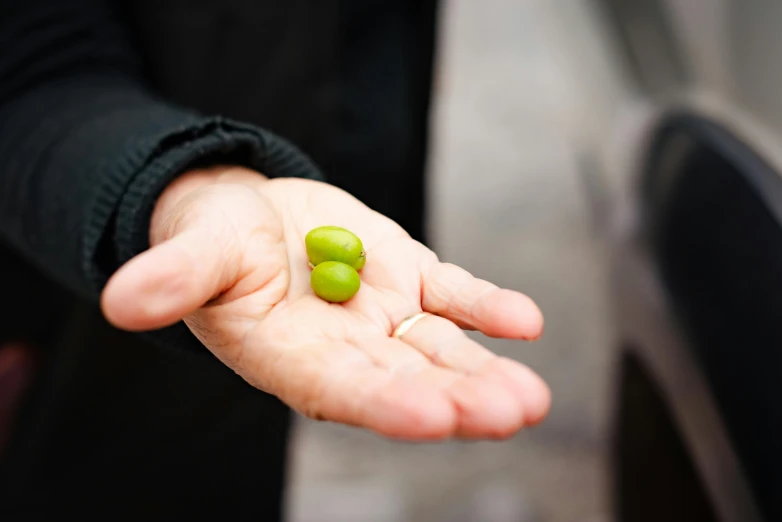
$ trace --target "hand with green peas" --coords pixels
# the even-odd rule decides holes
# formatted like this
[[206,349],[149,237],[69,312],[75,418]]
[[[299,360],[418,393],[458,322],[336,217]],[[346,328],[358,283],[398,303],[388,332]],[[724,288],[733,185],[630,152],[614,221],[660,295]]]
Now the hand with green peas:
[[213,354],[252,385],[275,396],[307,417],[363,427],[389,437],[414,440],[504,438],[540,421],[550,408],[550,393],[544,382],[525,365],[496,355],[468,337],[463,330],[478,330],[489,336],[512,339],[534,339],[542,335],[542,313],[528,297],[476,278],[454,265],[439,262],[434,253],[409,237],[397,224],[370,209],[344,191],[324,183],[298,179],[267,179],[258,173],[236,167],[216,167],[182,175],[163,192],[154,211],[150,231],[151,248],[121,267],[104,289],[101,306],[108,320],[121,329],[136,331],[160,328],[182,320]]

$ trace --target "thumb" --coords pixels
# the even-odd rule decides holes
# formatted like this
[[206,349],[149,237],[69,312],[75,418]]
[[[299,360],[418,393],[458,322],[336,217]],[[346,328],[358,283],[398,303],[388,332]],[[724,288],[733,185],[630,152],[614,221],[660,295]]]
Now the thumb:
[[172,226],[163,227],[166,239],[130,260],[113,275],[104,289],[101,298],[101,308],[106,319],[117,328],[130,331],[154,330],[172,325],[201,307],[233,284],[240,270],[242,248],[238,232],[221,208],[236,208],[233,190],[214,186],[196,191],[174,205],[165,221]]
[[255,189],[267,179],[260,174],[240,168],[218,166],[210,169],[190,171],[168,186],[160,196],[151,219],[152,248],[132,259],[118,270],[108,282],[101,297],[101,308],[108,321],[122,330],[141,331],[159,329],[176,323],[231,287],[240,275],[244,248],[249,237],[260,225],[281,235],[282,228],[270,207]]
[[234,243],[235,234],[215,234],[215,227],[194,224],[132,259],[115,273],[106,286],[101,297],[101,308],[108,321],[118,328],[130,331],[142,331],[162,328],[175,323],[196,310],[230,286],[236,278],[240,261],[240,250]]

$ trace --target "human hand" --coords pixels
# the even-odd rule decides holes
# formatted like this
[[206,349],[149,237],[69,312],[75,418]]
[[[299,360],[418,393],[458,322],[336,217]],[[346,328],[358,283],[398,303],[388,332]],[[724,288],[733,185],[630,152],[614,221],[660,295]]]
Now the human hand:
[[[278,397],[295,410],[308,417],[363,427],[388,437],[415,440],[435,440],[449,437],[502,439],[542,420],[550,407],[550,393],[545,383],[525,365],[496,355],[467,336],[461,328],[478,330],[492,337],[533,340],[541,335],[543,323],[540,311],[528,297],[475,278],[455,265],[440,263],[434,253],[409,237],[396,223],[368,208],[344,191],[324,183],[299,179],[269,179],[241,168],[215,168],[184,175],[166,189],[156,205],[150,233],[152,247],[126,264],[111,278],[102,295],[102,310],[109,321],[121,329],[139,331],[161,328],[182,320],[215,356],[255,387]],[[338,225],[352,230],[363,240],[367,258],[358,295],[343,304],[330,304],[313,295],[303,238],[310,229],[323,225]],[[403,319],[422,310],[432,314],[418,321],[399,340],[391,334]]]

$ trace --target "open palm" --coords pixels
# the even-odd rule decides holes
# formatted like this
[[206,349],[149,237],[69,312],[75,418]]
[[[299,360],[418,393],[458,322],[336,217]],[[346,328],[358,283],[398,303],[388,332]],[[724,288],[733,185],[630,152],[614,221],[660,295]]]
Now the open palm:
[[[549,409],[549,391],[541,379],[526,367],[510,359],[499,357],[468,337],[462,329],[475,329],[495,338],[534,339],[542,333],[542,316],[530,298],[475,278],[455,265],[440,263],[434,253],[408,236],[396,223],[370,209],[345,192],[324,183],[293,179],[265,180],[256,175],[229,177],[176,197],[152,224],[152,248],[126,265],[112,278],[103,295],[103,311],[115,325],[133,331],[160,327],[182,319],[207,348],[252,385],[274,395],[308,417],[364,427],[390,437],[421,440],[447,438],[504,438],[540,420]],[[368,252],[358,295],[343,304],[330,304],[313,295],[303,238],[310,229],[324,225],[340,225],[358,234]],[[421,311],[431,312],[399,339],[391,335],[402,319]]]

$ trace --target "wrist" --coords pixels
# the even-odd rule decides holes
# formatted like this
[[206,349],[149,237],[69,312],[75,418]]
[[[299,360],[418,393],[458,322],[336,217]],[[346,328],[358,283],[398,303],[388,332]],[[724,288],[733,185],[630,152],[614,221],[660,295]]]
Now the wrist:
[[213,167],[195,169],[188,171],[174,179],[163,191],[158,198],[154,206],[150,222],[150,240],[154,245],[154,236],[153,231],[158,229],[174,207],[189,194],[204,187],[220,183],[247,184],[257,185],[268,180],[263,174],[243,167],[227,165],[218,165]]

